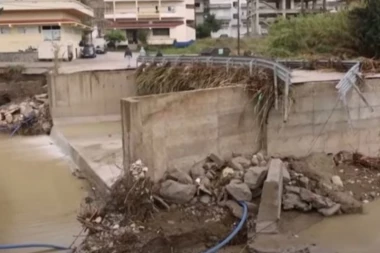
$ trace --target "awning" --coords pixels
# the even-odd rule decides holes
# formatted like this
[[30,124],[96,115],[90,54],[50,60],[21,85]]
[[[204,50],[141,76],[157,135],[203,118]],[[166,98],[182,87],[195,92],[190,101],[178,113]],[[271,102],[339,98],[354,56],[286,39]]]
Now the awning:
[[140,22],[142,23],[136,22],[112,22],[114,23],[108,25],[107,28],[113,28],[122,29],[120,28],[127,29],[136,29],[147,28],[145,29],[154,28],[173,28],[183,24],[185,23],[182,21],[162,22],[156,21],[158,22],[151,22],[153,23],[145,22]]
[[39,25],[64,25],[62,24],[76,26],[85,29],[92,29],[92,28],[88,26],[74,20],[66,19],[40,19],[42,20],[35,19],[25,20],[0,20],[0,26],[18,26]]

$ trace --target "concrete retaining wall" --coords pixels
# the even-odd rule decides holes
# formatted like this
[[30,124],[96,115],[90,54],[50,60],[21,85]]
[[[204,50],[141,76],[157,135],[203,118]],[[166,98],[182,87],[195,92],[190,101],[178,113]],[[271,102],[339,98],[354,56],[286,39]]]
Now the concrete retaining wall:
[[53,118],[72,117],[95,116],[116,115],[120,115],[120,98],[134,96],[136,95],[134,70],[106,70],[104,71],[94,71],[78,72],[70,74],[61,74],[56,76],[50,75],[48,79],[48,83],[50,104],[51,111]]
[[352,91],[347,97],[348,98],[349,112],[352,122],[353,130],[349,127],[347,112],[341,102],[336,105],[338,95],[335,86],[338,82],[307,83],[300,85],[293,85],[293,91],[294,103],[291,108],[291,113],[289,117],[289,121],[285,124],[282,123],[282,119],[281,110],[277,111],[271,110],[267,131],[267,147],[270,155],[279,156],[295,155],[300,156],[306,155],[311,151],[333,153],[343,150],[356,151],[362,152],[368,155],[379,155],[380,143],[380,84],[379,80],[373,79],[366,79],[366,85],[360,88],[369,102],[374,107],[374,112],[371,112],[360,99],[356,92]]
[[38,61],[38,53],[36,52],[2,52],[4,53],[0,53],[0,62],[24,62],[22,63],[29,62],[34,62]]
[[124,165],[128,169],[129,163],[141,159],[150,169],[150,176],[156,181],[160,179],[168,168],[175,167],[179,169],[188,170],[193,164],[202,160],[209,154],[214,152],[226,157],[233,152],[244,153],[252,153],[258,150],[260,146],[260,142],[258,138],[260,132],[259,123],[255,119],[254,109],[250,98],[242,87],[219,88],[139,97],[128,98],[122,100],[122,121]]

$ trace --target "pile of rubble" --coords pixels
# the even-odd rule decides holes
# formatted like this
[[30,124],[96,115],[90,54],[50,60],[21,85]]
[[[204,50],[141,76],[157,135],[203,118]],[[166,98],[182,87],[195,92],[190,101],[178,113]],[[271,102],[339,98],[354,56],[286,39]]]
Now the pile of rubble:
[[[129,167],[129,176],[123,177],[112,192],[111,198],[103,208],[87,211],[78,218],[90,232],[83,244],[80,252],[187,252],[184,247],[193,247],[201,242],[205,245],[211,246],[227,235],[233,228],[238,220],[231,215],[242,219],[243,209],[239,202],[243,201],[247,204],[249,212],[247,223],[248,231],[262,234],[279,232],[281,210],[293,210],[305,212],[315,211],[325,216],[329,216],[346,213],[360,213],[363,209],[363,201],[359,201],[351,191],[346,189],[348,178],[344,177],[344,164],[354,164],[354,160],[350,161],[339,159],[340,154],[334,156],[317,153],[301,159],[289,158],[280,159],[266,157],[260,152],[251,156],[235,155],[227,160],[216,154],[212,154],[187,170],[169,169],[159,183],[153,184],[148,177],[149,169],[139,160]],[[170,245],[170,248],[162,249],[163,245]],[[193,242],[186,241],[191,237]],[[238,238],[246,238],[246,234]]]
[[4,131],[8,131],[14,134],[20,134],[31,135],[44,133],[49,134],[52,127],[52,121],[50,115],[47,94],[40,94],[33,97],[17,101],[13,101],[0,107],[0,129]]

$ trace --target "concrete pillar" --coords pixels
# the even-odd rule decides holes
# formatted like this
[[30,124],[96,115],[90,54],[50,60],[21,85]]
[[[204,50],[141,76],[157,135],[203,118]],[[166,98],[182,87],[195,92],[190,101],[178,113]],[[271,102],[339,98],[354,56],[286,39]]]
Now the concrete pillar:
[[256,12],[255,15],[256,20],[255,18],[255,24],[256,34],[261,35],[261,31],[259,23],[259,17],[260,19],[259,12],[259,0],[255,0],[255,8]]
[[295,5],[294,0],[290,0],[290,9],[294,9],[295,7]]
[[116,21],[116,14],[115,16],[116,12],[115,14],[116,5],[115,7],[116,3],[115,5],[115,0],[113,2],[113,11],[114,21]]
[[285,19],[286,15],[286,0],[282,0],[281,8],[282,10],[282,14]]

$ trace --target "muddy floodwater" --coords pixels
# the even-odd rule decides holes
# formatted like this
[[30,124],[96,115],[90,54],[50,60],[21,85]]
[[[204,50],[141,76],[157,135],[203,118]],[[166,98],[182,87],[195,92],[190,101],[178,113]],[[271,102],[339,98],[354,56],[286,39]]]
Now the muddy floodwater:
[[[0,135],[0,235],[0,244],[27,243],[45,243],[69,246],[81,229],[80,225],[76,220],[76,215],[81,199],[84,195],[84,182],[72,176],[67,160],[52,142],[48,136],[26,137],[17,136],[12,138],[7,135]],[[42,249],[20,249],[22,250],[2,251],[3,252],[42,252]]]

